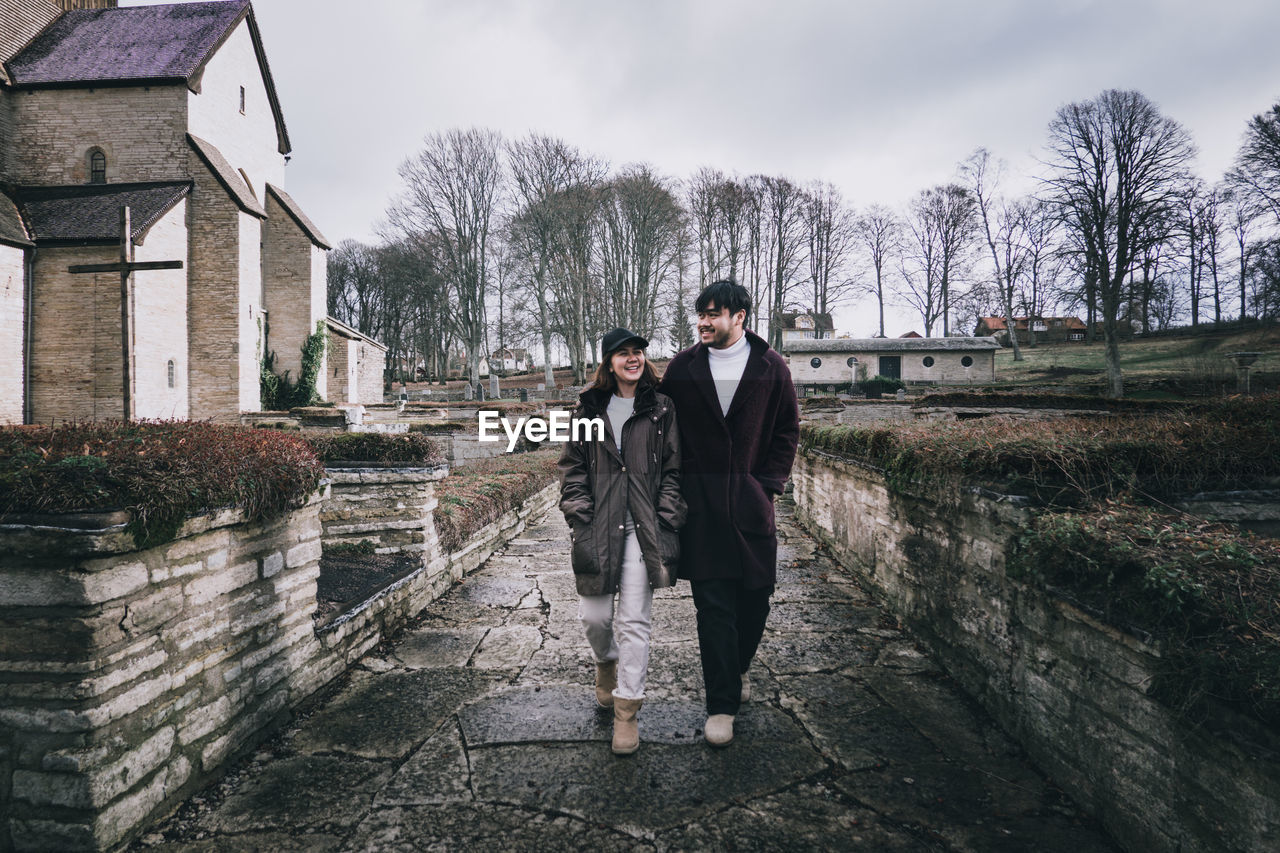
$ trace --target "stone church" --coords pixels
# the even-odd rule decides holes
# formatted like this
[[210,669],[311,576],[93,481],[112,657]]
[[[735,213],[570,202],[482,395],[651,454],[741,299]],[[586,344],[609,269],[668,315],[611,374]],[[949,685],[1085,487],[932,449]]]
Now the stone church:
[[[252,7],[243,0],[117,8],[115,0],[0,0],[0,423],[46,423],[63,419],[184,418],[236,422],[241,412],[260,410],[259,379],[263,352],[275,351],[275,370],[299,376],[302,344],[326,319],[326,258],[329,242],[283,187],[291,144]],[[386,348],[365,338],[352,349],[344,337],[337,377],[331,364],[320,373],[320,394],[345,403],[382,401],[381,360]],[[348,351],[366,358],[364,366],[348,364]],[[128,232],[124,235],[122,207],[128,207]]]

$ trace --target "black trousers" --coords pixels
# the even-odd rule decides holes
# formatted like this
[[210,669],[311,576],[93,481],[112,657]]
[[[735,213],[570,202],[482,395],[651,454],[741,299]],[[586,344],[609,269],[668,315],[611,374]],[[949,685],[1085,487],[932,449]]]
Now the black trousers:
[[737,715],[741,696],[741,677],[748,669],[759,645],[770,608],[769,599],[774,587],[749,590],[739,580],[690,581],[697,614],[697,625],[708,715],[721,714]]

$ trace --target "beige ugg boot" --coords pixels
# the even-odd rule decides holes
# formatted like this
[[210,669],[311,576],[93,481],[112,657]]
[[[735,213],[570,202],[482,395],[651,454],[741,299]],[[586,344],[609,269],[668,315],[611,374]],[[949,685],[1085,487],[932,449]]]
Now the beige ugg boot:
[[628,755],[638,750],[639,742],[637,714],[642,704],[643,699],[634,699],[614,698],[614,726],[611,749],[615,755]]
[[734,716],[726,714],[716,714],[708,716],[704,729],[704,738],[709,745],[716,747],[727,746],[733,739]]
[[617,660],[597,662],[596,669],[595,695],[598,706],[602,708],[612,708],[614,704],[613,690],[617,687]]

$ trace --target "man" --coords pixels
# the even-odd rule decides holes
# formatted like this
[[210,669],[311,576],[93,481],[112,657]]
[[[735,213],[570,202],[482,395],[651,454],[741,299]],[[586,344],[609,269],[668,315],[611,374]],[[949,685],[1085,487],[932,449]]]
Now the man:
[[689,513],[682,535],[678,577],[690,580],[695,603],[708,718],[703,734],[710,745],[723,747],[732,741],[734,716],[751,691],[746,674],[761,639],[776,578],[777,543],[773,500],[783,491],[798,446],[798,405],[789,370],[783,358],[746,327],[752,305],[748,290],[732,281],[719,281],[707,287],[696,300],[700,343],[677,354],[669,364],[658,389],[673,399],[680,428],[683,490]]

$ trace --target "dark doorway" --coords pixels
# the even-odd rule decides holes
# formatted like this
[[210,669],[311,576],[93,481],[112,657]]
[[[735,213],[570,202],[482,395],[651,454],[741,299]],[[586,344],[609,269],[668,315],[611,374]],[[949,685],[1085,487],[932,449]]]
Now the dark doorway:
[[879,356],[879,375],[888,378],[901,379],[901,356]]

